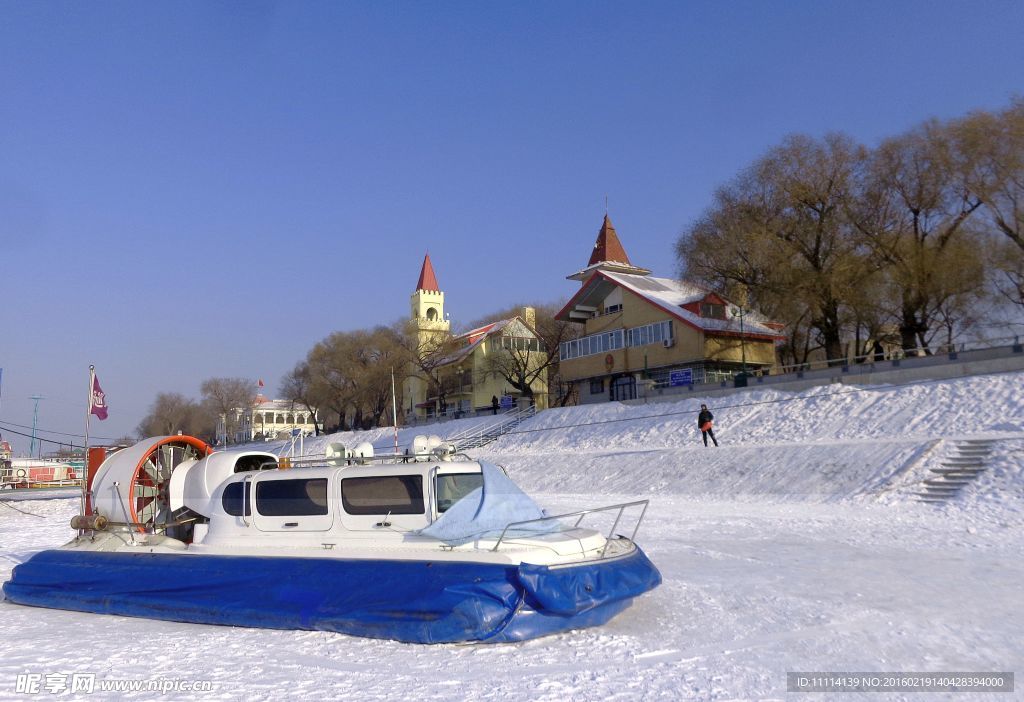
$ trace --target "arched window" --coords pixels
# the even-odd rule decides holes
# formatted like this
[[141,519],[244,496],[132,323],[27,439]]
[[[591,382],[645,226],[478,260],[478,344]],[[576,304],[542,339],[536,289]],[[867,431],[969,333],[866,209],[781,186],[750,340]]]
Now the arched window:
[[438,314],[436,309],[432,307],[427,309],[427,319],[430,321],[436,321]]

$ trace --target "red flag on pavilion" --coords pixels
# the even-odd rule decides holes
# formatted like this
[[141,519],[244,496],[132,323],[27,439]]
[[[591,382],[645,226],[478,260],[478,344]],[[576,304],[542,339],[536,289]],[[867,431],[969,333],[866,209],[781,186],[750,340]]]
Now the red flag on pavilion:
[[90,414],[94,415],[100,420],[105,420],[108,415],[108,406],[105,399],[105,394],[102,390],[97,377],[94,371],[90,368],[91,379]]
[[258,382],[258,386],[259,388],[263,388],[264,387],[264,383],[262,379],[259,379]]

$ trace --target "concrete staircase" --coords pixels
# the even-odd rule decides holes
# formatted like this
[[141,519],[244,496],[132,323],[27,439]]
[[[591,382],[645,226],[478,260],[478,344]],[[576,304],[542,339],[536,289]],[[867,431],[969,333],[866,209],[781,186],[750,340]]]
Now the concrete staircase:
[[947,456],[941,463],[941,467],[929,469],[934,476],[922,482],[923,491],[914,493],[920,502],[943,504],[956,497],[968,485],[987,469],[988,459],[997,441],[984,438],[956,441]]
[[489,444],[499,437],[512,431],[527,419],[535,415],[536,409],[533,405],[524,409],[517,409],[498,415],[495,421],[446,438],[446,442],[454,445],[457,452],[480,447]]

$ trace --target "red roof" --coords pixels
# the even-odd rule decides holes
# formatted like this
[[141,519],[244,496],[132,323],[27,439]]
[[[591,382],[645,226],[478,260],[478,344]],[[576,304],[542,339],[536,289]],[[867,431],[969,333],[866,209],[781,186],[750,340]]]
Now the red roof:
[[617,235],[608,215],[606,214],[593,249],[588,265],[609,261],[613,261],[632,265]]
[[417,284],[416,290],[422,290],[440,292],[435,273],[428,252],[425,256]]

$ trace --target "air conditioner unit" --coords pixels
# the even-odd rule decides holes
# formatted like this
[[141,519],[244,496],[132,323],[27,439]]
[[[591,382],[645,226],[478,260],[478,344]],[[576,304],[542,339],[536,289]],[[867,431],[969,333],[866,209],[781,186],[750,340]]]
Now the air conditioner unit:
[[674,346],[675,344],[675,339],[673,338],[663,339],[663,346],[666,348],[670,348]]

